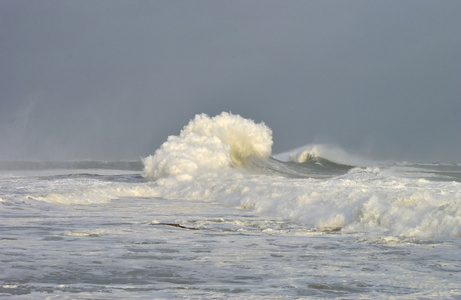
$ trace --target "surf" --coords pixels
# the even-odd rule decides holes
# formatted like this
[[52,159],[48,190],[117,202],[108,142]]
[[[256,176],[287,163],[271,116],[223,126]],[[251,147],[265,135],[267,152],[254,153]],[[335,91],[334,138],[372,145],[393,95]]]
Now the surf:
[[108,170],[67,170],[67,175],[61,170],[39,172],[32,177],[2,175],[5,180],[23,188],[21,194],[8,195],[15,191],[4,190],[1,198],[16,199],[26,193],[29,200],[67,205],[110,203],[123,198],[146,199],[162,199],[174,201],[194,201],[198,203],[213,203],[223,208],[228,207],[253,211],[257,215],[265,218],[293,222],[310,230],[327,231],[335,230],[339,234],[377,233],[381,236],[432,237],[461,237],[461,182],[452,180],[459,170],[459,166],[444,167],[432,166],[437,172],[427,168],[414,170],[405,164],[403,171],[401,166],[376,164],[361,165],[364,161],[336,147],[313,145],[295,149],[283,157],[272,154],[272,132],[268,126],[230,113],[223,113],[217,116],[197,115],[175,136],[170,136],[154,154],[143,159],[144,168],[141,177],[138,171]]
[[197,115],[183,128],[178,136],[172,136],[151,156],[144,159],[144,178],[154,183],[157,196],[168,199],[177,199],[218,202],[224,205],[251,209],[259,214],[288,220],[321,230],[333,229],[351,233],[377,230],[383,234],[426,237],[461,236],[461,204],[458,196],[461,189],[459,182],[431,182],[421,178],[409,178],[395,171],[395,164],[391,167],[384,164],[375,163],[347,153],[339,148],[325,145],[308,145],[286,153],[272,156],[272,131],[263,123],[259,123],[225,112],[212,118],[204,114]]

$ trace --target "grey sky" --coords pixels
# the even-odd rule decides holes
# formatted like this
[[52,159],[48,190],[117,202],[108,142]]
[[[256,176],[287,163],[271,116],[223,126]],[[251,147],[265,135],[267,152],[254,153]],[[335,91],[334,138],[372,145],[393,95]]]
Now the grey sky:
[[461,162],[461,1],[170,1],[40,1],[0,0],[0,160],[25,159],[61,160],[78,159],[136,159],[153,153],[169,135],[175,135],[197,113],[206,113],[212,116],[227,110],[266,124],[274,131],[274,154],[311,143],[333,143],[350,152],[382,159],[403,159],[413,161]]

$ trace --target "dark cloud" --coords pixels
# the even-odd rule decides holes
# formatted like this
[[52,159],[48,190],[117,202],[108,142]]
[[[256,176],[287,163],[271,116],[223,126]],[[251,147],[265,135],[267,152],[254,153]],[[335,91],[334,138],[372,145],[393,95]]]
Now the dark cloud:
[[0,1],[0,159],[133,159],[153,153],[169,135],[176,134],[195,114],[203,112],[214,115],[226,110],[265,123],[274,130],[274,153],[314,142],[332,142],[350,151],[386,159],[461,161],[461,122],[458,115],[461,110],[461,34],[460,3],[455,1],[220,1],[7,1]]

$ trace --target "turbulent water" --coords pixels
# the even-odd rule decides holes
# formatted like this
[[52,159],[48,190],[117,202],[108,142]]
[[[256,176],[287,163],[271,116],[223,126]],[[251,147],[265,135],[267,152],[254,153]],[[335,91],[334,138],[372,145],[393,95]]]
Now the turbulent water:
[[199,114],[176,136],[172,136],[152,155],[139,162],[0,162],[0,298],[38,299],[215,298],[402,298],[430,298],[457,299],[461,297],[461,164],[418,164],[366,161],[333,147],[313,145],[272,156],[272,132],[267,126],[227,113],[212,118]]

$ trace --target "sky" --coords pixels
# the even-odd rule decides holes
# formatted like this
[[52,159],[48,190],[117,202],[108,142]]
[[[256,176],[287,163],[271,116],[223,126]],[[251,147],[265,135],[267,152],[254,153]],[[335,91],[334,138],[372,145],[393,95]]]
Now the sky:
[[153,154],[170,135],[176,135],[196,114],[205,113],[212,116],[228,111],[267,125],[273,130],[273,154],[310,144],[333,144],[350,153],[376,159],[403,160],[417,162],[461,162],[461,1],[390,0],[386,1],[273,1],[269,0],[239,1],[101,0],[97,1],[27,0],[0,0],[0,160],[131,160]]

